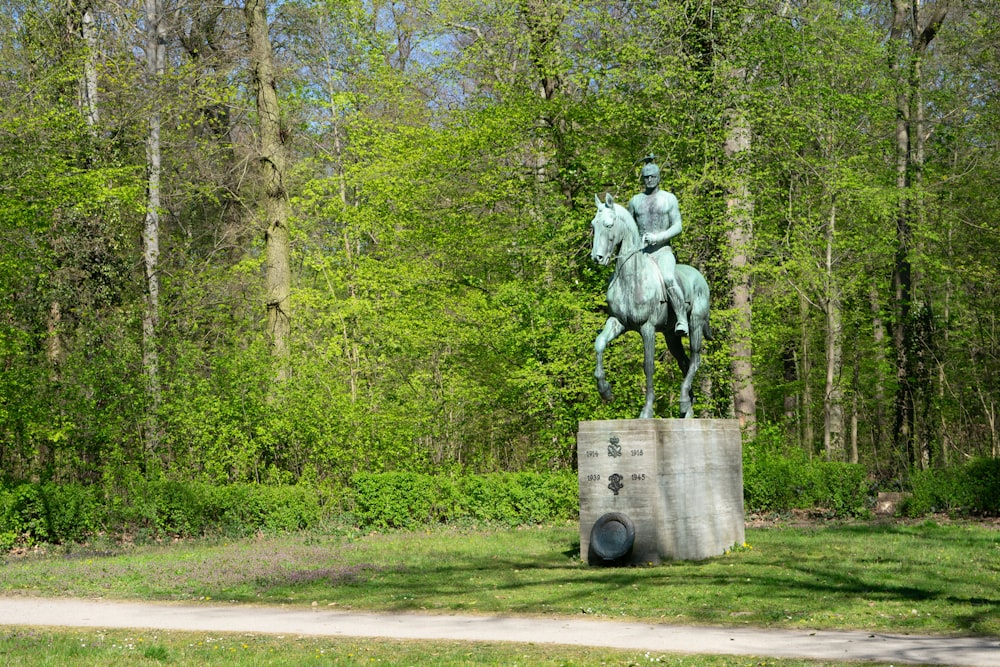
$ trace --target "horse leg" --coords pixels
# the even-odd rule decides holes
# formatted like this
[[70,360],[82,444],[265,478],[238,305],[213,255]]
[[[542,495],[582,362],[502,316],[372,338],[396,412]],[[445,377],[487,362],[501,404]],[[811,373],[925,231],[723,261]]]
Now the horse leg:
[[665,331],[664,336],[666,340],[669,351],[676,361],[682,377],[682,382],[679,401],[680,407],[680,417],[685,417],[690,408],[692,402],[692,398],[685,390],[684,380],[687,379],[691,364],[690,360],[684,347],[681,335],[671,331]]
[[677,362],[678,367],[682,376],[686,375],[688,371],[690,362],[684,347],[682,337],[675,333],[665,331],[664,334],[668,349]]
[[645,404],[639,418],[644,419],[653,418],[654,388],[655,360],[655,343],[656,333],[655,324],[648,322],[642,326],[640,331],[643,341],[644,363],[644,371],[646,383],[645,400]]
[[[702,322],[697,318],[693,318],[689,335],[690,359],[681,388],[680,405],[681,418],[693,418],[692,404],[693,400],[692,391],[693,379],[700,365],[701,351],[703,332]],[[683,345],[680,350],[683,354]]]
[[596,363],[595,376],[599,393],[601,397],[605,402],[609,402],[613,400],[613,394],[609,383],[607,382],[603,365],[603,358],[604,352],[608,344],[624,332],[625,328],[617,318],[609,317],[603,329],[595,341]]

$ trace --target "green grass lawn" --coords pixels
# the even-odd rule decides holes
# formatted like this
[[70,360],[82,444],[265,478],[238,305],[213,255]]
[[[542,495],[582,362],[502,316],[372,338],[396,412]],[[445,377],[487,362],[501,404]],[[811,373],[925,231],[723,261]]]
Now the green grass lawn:
[[[7,667],[53,667],[122,665],[219,666],[261,667],[266,665],[309,666],[366,666],[379,665],[422,666],[492,665],[534,667],[608,666],[737,667],[847,667],[848,663],[743,657],[685,656],[614,649],[496,643],[410,641],[241,634],[201,633],[113,630],[79,630],[55,631],[33,628],[0,628],[0,663]],[[849,663],[850,667],[862,667],[875,663]]]
[[[0,595],[97,596],[134,599],[297,604],[344,609],[562,615],[684,623],[1000,636],[1000,531],[986,525],[922,523],[917,525],[857,523],[747,529],[748,547],[705,561],[616,569],[588,567],[580,563],[577,524],[517,529],[434,529],[423,532],[360,533],[343,529],[230,541],[218,540],[142,546],[84,545],[7,558],[0,572]],[[515,664],[517,655],[497,646],[498,658],[467,664]],[[601,664],[601,658],[571,658],[546,664]],[[768,661],[774,665],[814,664]],[[756,664],[746,660],[716,664]],[[457,653],[447,659],[463,665]],[[258,637],[261,646],[272,640]]]

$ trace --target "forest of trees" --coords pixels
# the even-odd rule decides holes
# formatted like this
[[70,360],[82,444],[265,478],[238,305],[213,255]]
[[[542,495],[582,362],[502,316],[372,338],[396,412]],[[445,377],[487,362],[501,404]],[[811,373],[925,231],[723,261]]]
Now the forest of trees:
[[[624,200],[639,189],[637,159],[651,152],[660,157],[664,187],[678,195],[685,227],[674,252],[704,273],[713,291],[712,340],[697,380],[698,415],[738,418],[747,434],[810,457],[863,463],[876,483],[899,484],[912,472],[1000,454],[1000,4],[990,0],[181,0],[0,0],[0,468],[8,479],[95,482],[124,475],[215,482],[343,481],[356,471],[476,472],[572,468],[579,420],[635,417],[642,403],[641,345],[633,333],[611,346],[606,362],[618,401],[602,405],[593,380],[593,340],[604,321],[603,298],[610,272],[588,259],[595,193]],[[658,415],[672,416],[680,379],[671,363],[658,369]]]

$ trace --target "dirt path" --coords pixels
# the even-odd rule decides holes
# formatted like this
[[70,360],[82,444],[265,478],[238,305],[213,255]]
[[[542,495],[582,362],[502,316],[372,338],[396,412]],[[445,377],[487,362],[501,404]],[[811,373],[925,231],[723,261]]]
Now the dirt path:
[[918,664],[1000,667],[1000,638],[953,638],[824,631],[697,627],[595,620],[497,616],[407,614],[339,611],[282,607],[124,602],[97,600],[21,598],[0,598],[0,625],[94,627],[306,635],[566,644],[690,654],[712,654]]

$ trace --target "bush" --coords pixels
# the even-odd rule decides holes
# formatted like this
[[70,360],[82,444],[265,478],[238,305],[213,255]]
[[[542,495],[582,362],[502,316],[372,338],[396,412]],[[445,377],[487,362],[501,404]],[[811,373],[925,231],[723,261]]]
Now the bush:
[[388,472],[384,473],[356,473],[351,480],[355,518],[361,527],[386,528],[406,528],[445,520],[453,514],[451,507],[454,494],[454,486],[450,478],[403,472]]
[[195,536],[216,533],[232,535],[248,535],[260,530],[287,531],[307,528],[317,524],[322,514],[317,489],[308,486],[235,484],[220,486],[194,482],[150,482],[147,489],[155,520],[155,533],[162,535]]
[[511,526],[572,518],[578,513],[577,479],[574,472],[544,473],[498,473],[483,475],[468,475],[455,478],[411,473],[358,473],[351,480],[355,519],[361,528],[406,528],[435,523],[468,519]]
[[22,483],[0,490],[0,549],[9,550],[18,541],[30,544],[44,542],[81,540],[99,528],[99,504],[97,494],[93,488],[77,484],[57,484],[49,482],[43,484],[37,483]]
[[578,483],[574,473],[524,473],[500,473],[462,477],[460,483],[460,514],[481,521],[501,523],[507,525],[534,524],[571,517],[578,513]]
[[804,469],[805,478],[803,500],[811,506],[828,510],[839,516],[860,516],[868,513],[871,493],[866,470],[863,465],[828,461],[812,461]]
[[22,483],[0,488],[0,552],[9,550],[17,544],[81,542],[102,531],[151,537],[181,536],[189,537],[213,534],[246,535],[262,530],[287,531],[312,527],[319,523],[323,514],[317,489],[309,486],[271,486],[244,484],[217,486],[197,482],[149,481],[135,477],[107,487],[74,484]]
[[869,513],[870,493],[866,470],[863,465],[819,460],[808,460],[800,450],[785,451],[780,434],[772,429],[762,429],[762,435],[744,447],[743,466],[744,502],[747,512],[781,512],[793,509],[822,509],[838,516],[860,516]]
[[[288,485],[280,486],[256,487],[246,485],[251,491],[255,489],[258,500],[258,520],[247,522],[243,525],[254,526],[253,530],[260,528],[272,531],[291,531],[309,528],[318,524],[322,518],[323,512],[317,489],[307,486]],[[249,490],[246,495],[254,495]],[[235,491],[234,487],[228,487]]]
[[743,477],[745,508],[750,512],[771,512],[786,511],[794,507],[798,507],[801,502],[801,488],[798,488],[802,477],[802,464],[773,453],[768,453],[753,457],[744,456]]
[[1000,515],[1000,459],[992,458],[979,458],[968,463],[965,467],[964,474],[965,480],[971,500],[969,506],[973,513],[994,516]]
[[936,512],[952,512],[962,515],[1000,515],[1000,459],[979,458],[958,467],[917,471],[911,477],[911,496],[906,499],[901,508],[903,515],[914,517]]
[[743,448],[743,469],[744,503],[748,512],[774,512],[785,511],[795,506],[801,495],[801,468],[807,462],[799,450],[793,450],[792,456],[785,455],[784,435],[779,427],[772,425],[761,425],[754,440],[745,444]]

